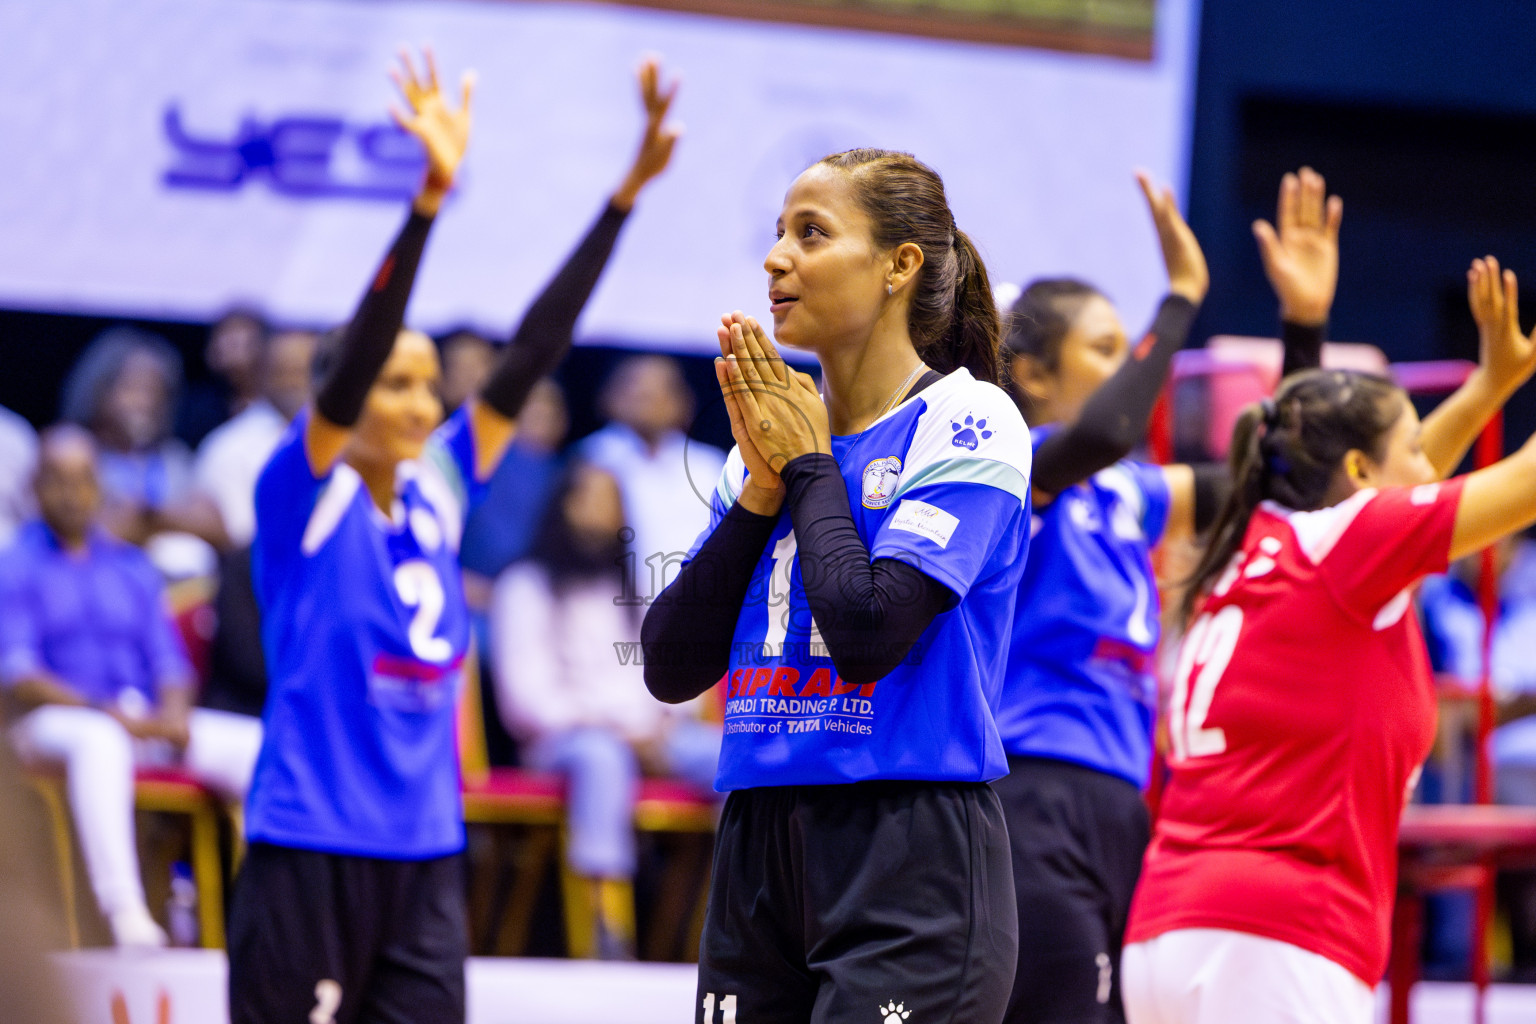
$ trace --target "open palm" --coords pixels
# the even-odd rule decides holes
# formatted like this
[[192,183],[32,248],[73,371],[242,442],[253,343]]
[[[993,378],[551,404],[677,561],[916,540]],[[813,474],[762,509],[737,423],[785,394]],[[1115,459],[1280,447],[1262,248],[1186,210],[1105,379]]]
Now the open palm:
[[408,107],[407,111],[391,106],[391,113],[399,126],[420,140],[428,160],[426,188],[445,193],[452,185],[468,144],[471,119],[470,108],[474,79],[472,72],[466,72],[461,82],[462,98],[458,109],[451,108],[441,89],[434,55],[430,49],[423,49],[424,75],[418,73],[409,53],[401,50],[399,67],[390,73]]
[[1468,274],[1468,298],[1479,332],[1480,364],[1498,383],[1507,387],[1517,387],[1529,378],[1536,365],[1536,330],[1529,336],[1522,333],[1518,320],[1518,283],[1514,271],[1501,269],[1496,258],[1489,256],[1474,260]]
[[1282,177],[1275,226],[1259,219],[1253,226],[1267,276],[1280,301],[1283,319],[1296,323],[1320,324],[1327,320],[1336,291],[1339,263],[1339,231],[1342,218],[1342,201],[1338,196],[1327,197],[1324,177],[1308,167]]

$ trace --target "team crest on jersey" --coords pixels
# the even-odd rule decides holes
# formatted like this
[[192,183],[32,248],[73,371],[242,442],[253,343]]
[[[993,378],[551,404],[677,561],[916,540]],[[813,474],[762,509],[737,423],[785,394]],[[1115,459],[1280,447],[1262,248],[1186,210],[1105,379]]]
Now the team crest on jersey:
[[874,459],[865,468],[862,479],[862,504],[869,509],[883,509],[889,506],[895,493],[902,467],[901,459],[895,456]]
[[911,1015],[911,1011],[905,1011],[904,1002],[899,1004],[892,1000],[885,1006],[877,1007],[877,1011],[881,1016],[881,1024],[903,1024]]
[[987,422],[985,418],[975,420],[969,412],[962,421],[952,421],[951,426],[953,432],[952,445],[975,451],[981,442],[991,437],[993,432],[987,428]]

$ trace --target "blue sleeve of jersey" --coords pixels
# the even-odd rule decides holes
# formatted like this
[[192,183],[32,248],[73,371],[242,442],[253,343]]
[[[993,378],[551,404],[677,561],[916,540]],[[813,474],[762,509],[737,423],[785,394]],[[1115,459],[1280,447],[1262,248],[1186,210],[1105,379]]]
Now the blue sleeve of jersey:
[[1162,468],[1156,465],[1134,462],[1126,462],[1145,499],[1142,525],[1149,547],[1156,547],[1166,529],[1171,508],[1171,494]]
[[489,480],[481,481],[476,477],[476,450],[474,434],[466,404],[454,412],[433,434],[426,455],[442,473],[459,498],[465,519],[483,499],[487,491]]
[[255,493],[257,542],[270,556],[283,552],[298,554],[300,544],[318,496],[330,476],[316,478],[311,469],[305,447],[305,429],[311,413],[307,408],[295,418],[259,476]]
[[892,558],[904,561],[949,587],[962,600],[1000,546],[1019,543],[1019,538],[1028,534],[1019,528],[1027,513],[1027,503],[1019,493],[988,484],[968,481],[940,480],[901,492],[889,514],[881,521],[870,546],[871,559]]

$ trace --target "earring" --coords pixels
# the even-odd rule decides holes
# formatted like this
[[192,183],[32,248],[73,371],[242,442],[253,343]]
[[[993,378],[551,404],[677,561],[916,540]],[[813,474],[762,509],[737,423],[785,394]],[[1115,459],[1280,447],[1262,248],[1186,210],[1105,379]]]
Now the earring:
[[889,282],[887,285],[887,292],[888,296],[893,295],[893,287]]

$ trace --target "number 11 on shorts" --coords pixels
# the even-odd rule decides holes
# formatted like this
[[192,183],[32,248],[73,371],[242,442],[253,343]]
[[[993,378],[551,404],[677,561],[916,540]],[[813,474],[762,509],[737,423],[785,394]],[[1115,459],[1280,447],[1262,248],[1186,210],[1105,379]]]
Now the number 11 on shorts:
[[[719,1024],[736,1024],[737,998],[736,994],[725,994],[719,1001],[721,1015]],[[705,995],[702,1004],[704,1012],[702,1024],[715,1024],[714,1015],[717,997],[715,993],[711,992]]]

